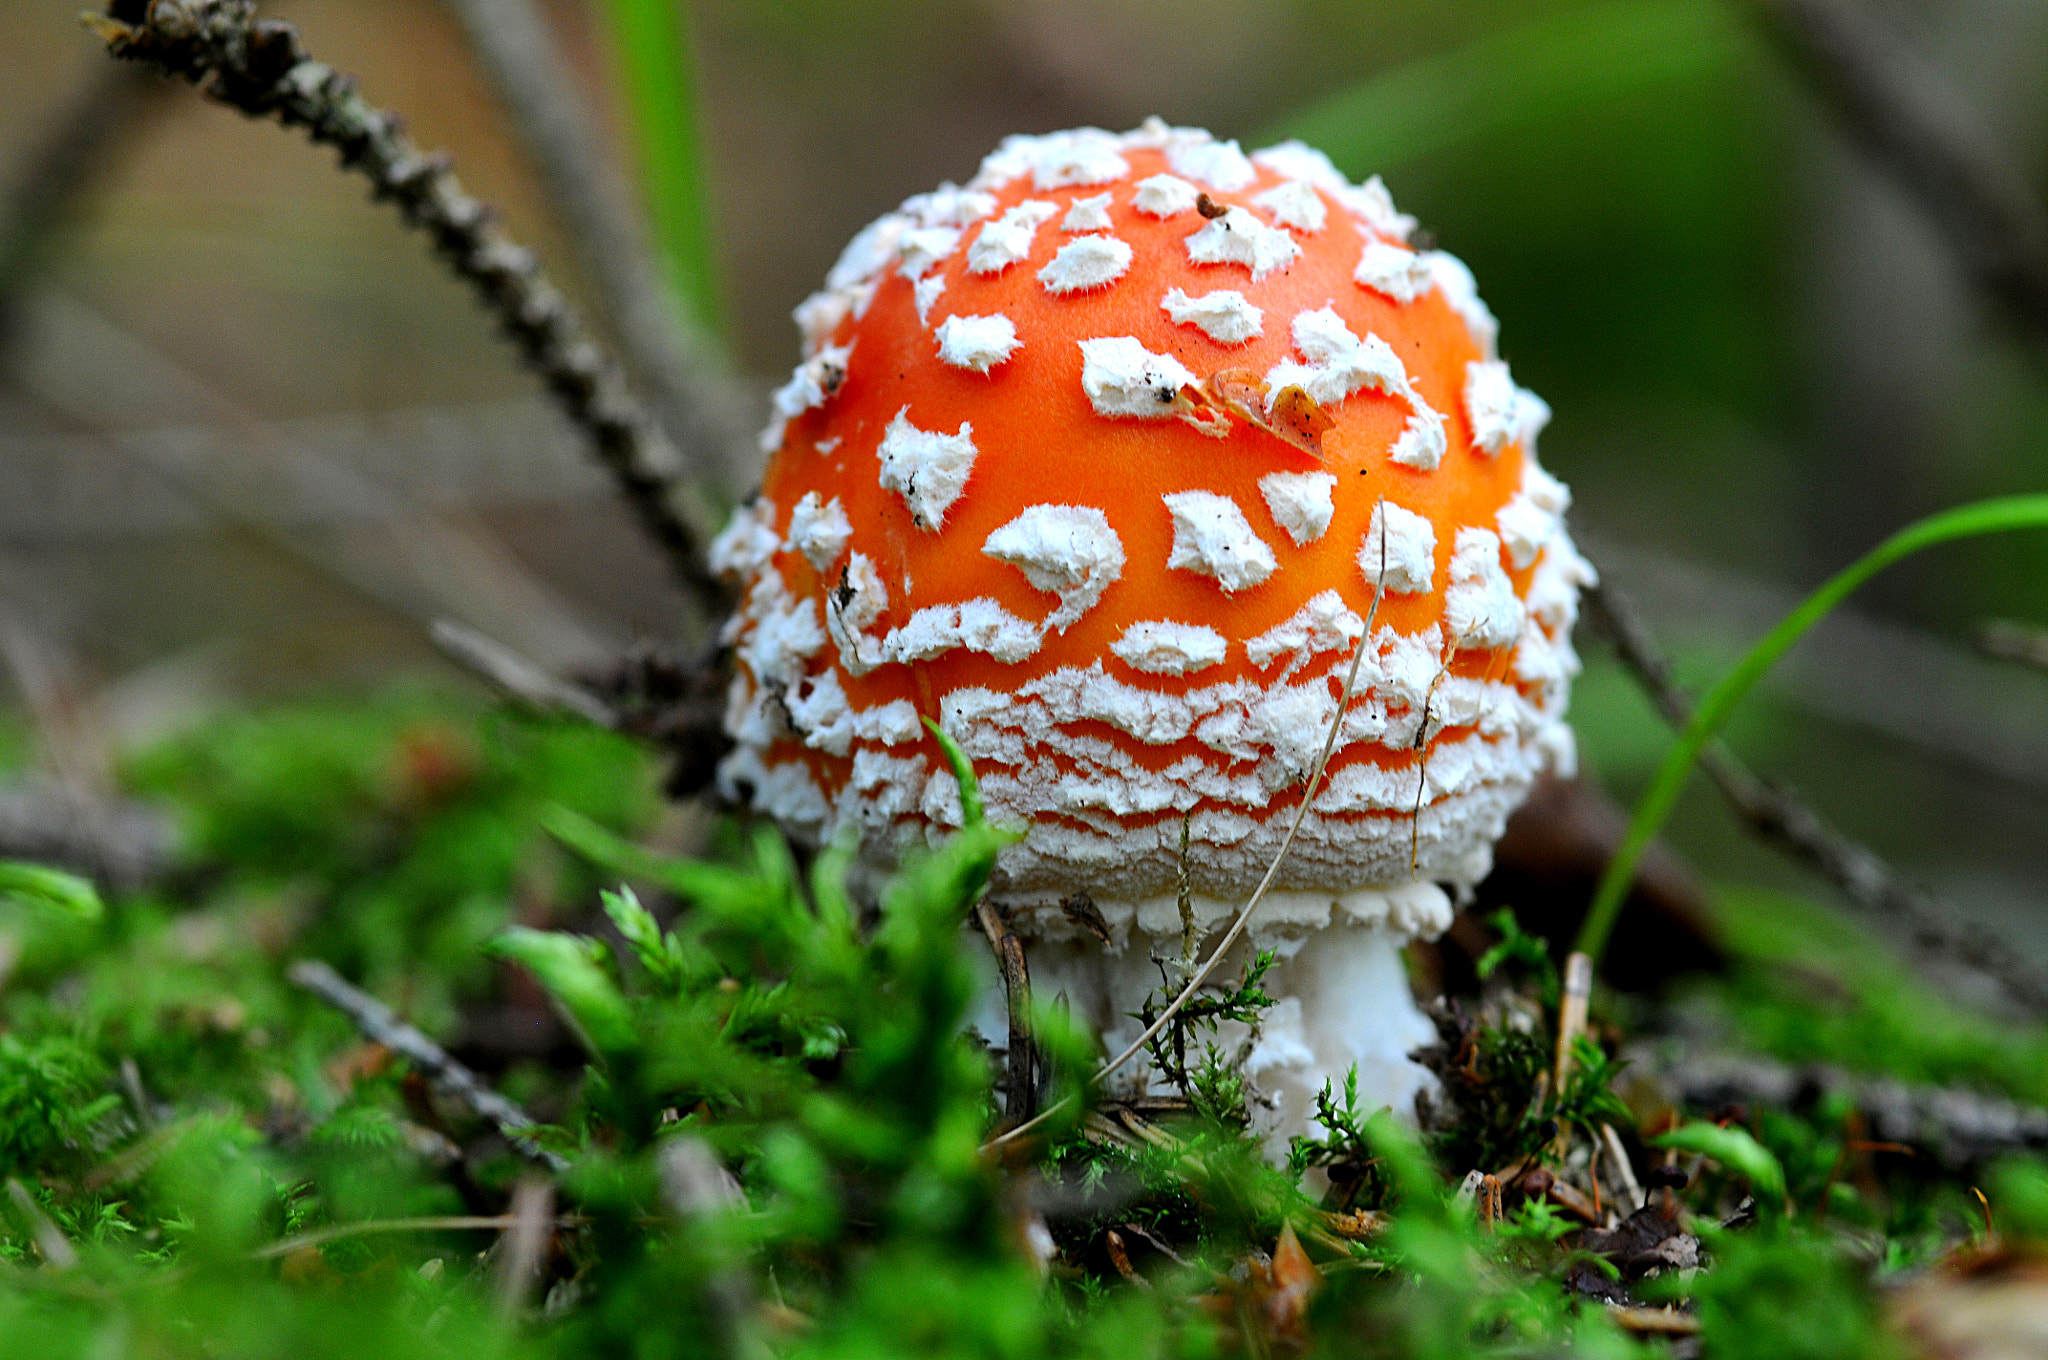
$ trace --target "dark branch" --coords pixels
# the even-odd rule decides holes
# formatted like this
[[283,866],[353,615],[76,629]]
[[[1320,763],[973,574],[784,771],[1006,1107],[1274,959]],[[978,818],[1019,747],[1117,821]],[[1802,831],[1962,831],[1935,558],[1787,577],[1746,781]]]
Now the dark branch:
[[1978,287],[1998,301],[2043,344],[2048,344],[2048,213],[2023,173],[2004,155],[1955,90],[1902,42],[1864,0],[1756,0],[1757,12],[1767,30],[1866,153],[1910,194],[1942,231]]
[[724,592],[704,563],[699,527],[691,522],[687,464],[628,389],[617,365],[597,343],[528,251],[497,226],[492,210],[466,194],[444,155],[423,155],[402,132],[399,118],[364,102],[351,78],[307,57],[293,24],[256,18],[253,0],[115,0],[94,26],[114,56],[146,63],[203,86],[210,96],[247,114],[306,129],[313,142],[337,148],[343,165],[370,179],[376,197],[394,202],[407,222],[425,232],[453,271],[471,285],[572,420],[585,431],[647,533],[666,553],[677,578],[711,613],[719,611]]
[[[1700,764],[1738,816],[1761,838],[1833,884],[1854,907],[1886,923],[1920,953],[1957,959],[1994,980],[2011,1000],[2033,1013],[2048,1013],[2048,980],[2014,956],[2011,948],[1978,925],[1957,919],[1951,909],[1902,881],[1877,854],[1833,829],[1796,795],[1758,778],[1717,742],[1701,753]],[[1692,718],[1693,700],[1673,680],[1668,663],[1628,599],[1605,581],[1585,593],[1588,615],[1668,723],[1680,729]]]
[[558,1174],[567,1169],[567,1160],[536,1143],[530,1135],[537,1125],[520,1107],[488,1086],[480,1077],[374,997],[347,982],[323,961],[303,960],[291,965],[287,975],[293,984],[320,997],[347,1015],[365,1037],[404,1057],[441,1095],[462,1105],[493,1124],[521,1156]]
[[1723,1052],[1665,1053],[1655,1044],[1630,1050],[1631,1068],[1656,1077],[1680,1104],[1698,1109],[1714,1109],[1734,1104],[1789,1110],[1811,1109],[1830,1097],[1847,1101],[1867,1117],[1871,1135],[1879,1140],[1911,1144],[1933,1151],[1945,1165],[1958,1168],[1982,1163],[2002,1154],[2048,1148],[2048,1110],[1965,1089],[1908,1085],[1893,1079],[1860,1077],[1823,1065],[1796,1067],[1765,1058]]

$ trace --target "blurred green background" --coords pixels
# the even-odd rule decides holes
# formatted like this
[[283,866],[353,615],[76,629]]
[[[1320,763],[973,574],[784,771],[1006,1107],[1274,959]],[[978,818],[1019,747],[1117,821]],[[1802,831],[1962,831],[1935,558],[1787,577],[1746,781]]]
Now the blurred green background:
[[[941,179],[964,180],[1004,133],[1165,117],[1254,144],[1300,134],[1356,176],[1382,173],[1400,205],[1474,269],[1517,374],[1556,408],[1543,459],[1577,492],[1579,533],[1697,678],[1710,675],[1803,591],[1904,521],[1950,504],[2048,482],[2048,365],[1980,301],[1922,210],[1856,150],[1733,0],[1550,4],[1204,0],[555,0],[546,13],[699,314],[758,393],[796,358],[790,315],[860,224]],[[168,88],[138,97],[84,191],[8,280],[0,397],[0,653],[50,767],[134,748],[221,709],[306,690],[363,692],[408,676],[461,685],[424,639],[425,620],[455,615],[555,668],[592,663],[639,638],[674,639],[686,616],[608,489],[460,289],[326,152]],[[2013,537],[1944,549],[1885,576],[1796,653],[1731,735],[1738,749],[1943,894],[2048,958],[2048,678],[1977,658],[1969,636],[1987,616],[2048,620],[2048,540]],[[583,290],[563,229],[453,14],[440,0],[301,0],[267,6],[437,148],[573,289]],[[2047,191],[2048,7],[2031,0],[1871,4],[1954,87],[1998,145]],[[18,167],[107,66],[69,0],[0,0],[0,167]],[[1646,705],[1591,639],[1574,709],[1588,764],[1620,796],[1638,787],[1665,740]],[[1697,792],[1673,834],[1713,878],[1807,889]],[[646,113],[694,102],[697,128]]]

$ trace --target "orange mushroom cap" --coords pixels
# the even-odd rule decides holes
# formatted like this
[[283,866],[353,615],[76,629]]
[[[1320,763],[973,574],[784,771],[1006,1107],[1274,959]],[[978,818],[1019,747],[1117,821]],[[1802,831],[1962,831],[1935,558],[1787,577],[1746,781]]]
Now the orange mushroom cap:
[[[1577,590],[1592,577],[1561,524],[1568,493],[1536,465],[1534,439],[1549,412],[1494,356],[1494,323],[1455,258],[1406,244],[1411,228],[1376,179],[1357,187],[1299,142],[1255,152],[1155,121],[1122,136],[1091,129],[1007,140],[969,184],[915,197],[859,233],[819,292],[797,310],[807,357],[777,396],[763,488],[713,546],[714,564],[743,583],[723,787],[815,841],[852,822],[877,856],[959,822],[958,792],[920,718],[936,719],[974,758],[992,818],[1028,831],[1001,859],[995,886],[1030,931],[1065,932],[1057,901],[1081,889],[1106,906],[1171,899],[1182,857],[1202,898],[1241,902],[1277,852],[1334,717],[1353,648],[1374,620],[1336,750],[1276,886],[1328,921],[1333,894],[1483,876],[1494,839],[1540,769],[1572,762],[1565,711]],[[1381,907],[1401,933],[1441,927],[1448,913],[1435,895]]]

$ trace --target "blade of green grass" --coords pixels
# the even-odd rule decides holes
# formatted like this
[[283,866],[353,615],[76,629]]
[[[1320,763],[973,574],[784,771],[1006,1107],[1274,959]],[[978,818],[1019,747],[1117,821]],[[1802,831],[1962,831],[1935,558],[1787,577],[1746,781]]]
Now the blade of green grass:
[[1510,28],[1446,53],[1416,61],[1362,82],[1292,115],[1275,130],[1277,137],[1296,137],[1323,151],[1356,179],[1494,130],[1606,102],[1639,90],[1704,74],[1728,62],[1739,49],[1738,25],[1724,7],[1709,0],[1618,0]]
[[16,861],[0,861],[0,896],[19,897],[53,909],[60,914],[85,922],[97,921],[103,915],[104,908],[98,893],[91,881],[80,876],[44,866]]
[[1782,1165],[1774,1154],[1764,1147],[1747,1131],[1739,1127],[1720,1127],[1710,1123],[1694,1121],[1647,1141],[1653,1146],[1698,1152],[1713,1158],[1749,1180],[1759,1206],[1773,1211],[1785,1202],[1786,1182]]
[[1575,946],[1597,963],[1616,922],[1640,858],[1673,810],[1696,760],[1746,694],[1803,635],[1870,577],[1909,555],[1948,541],[2027,528],[2048,528],[2048,495],[2023,495],[1977,502],[1931,516],[1906,527],[1817,589],[1747,653],[1698,704],[1691,721],[1664,760],[1637,807],[1623,845],[1610,862]]
[[634,138],[640,182],[655,241],[687,316],[707,333],[717,333],[720,313],[714,246],[687,17],[682,0],[608,0],[605,5]]

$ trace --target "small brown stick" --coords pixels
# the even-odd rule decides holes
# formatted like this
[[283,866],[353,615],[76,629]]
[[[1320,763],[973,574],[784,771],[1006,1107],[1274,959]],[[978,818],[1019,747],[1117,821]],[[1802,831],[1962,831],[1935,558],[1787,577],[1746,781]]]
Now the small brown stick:
[[[1993,980],[2012,1001],[2034,1013],[2048,1013],[2048,978],[2024,962],[2021,953],[1974,922],[1966,921],[1923,892],[1900,881],[1892,869],[1872,850],[1838,833],[1796,795],[1754,776],[1727,748],[1716,741],[1701,752],[1699,762],[1732,809],[1754,834],[1835,886],[1849,904],[1888,923],[1921,953],[1957,959]],[[1604,580],[1583,594],[1591,619],[1612,644],[1616,655],[1669,724],[1682,729],[1691,719],[1693,699],[1674,681],[1669,664],[1628,598]]]
[[1185,1269],[1194,1268],[1189,1261],[1177,1252],[1157,1235],[1137,1223],[1127,1221],[1119,1225],[1122,1232],[1129,1236],[1142,1240],[1175,1264]]
[[1553,1177],[1544,1191],[1545,1196],[1550,1200],[1587,1223],[1598,1225],[1602,1220],[1602,1215],[1594,1201],[1567,1182]]
[[404,1057],[442,1096],[454,1100],[495,1125],[515,1151],[527,1159],[557,1174],[567,1169],[567,1160],[536,1143],[529,1134],[538,1125],[525,1111],[495,1090],[416,1028],[400,1020],[389,1007],[340,977],[329,965],[317,960],[302,960],[290,966],[287,979],[345,1013],[365,1037]]
[[1320,1228],[1336,1237],[1352,1241],[1368,1240],[1385,1230],[1389,1220],[1386,1215],[1373,1210],[1356,1209],[1345,1212],[1316,1211]]
[[1606,1306],[1607,1315],[1622,1329],[1638,1335],[1663,1336],[1693,1336],[1701,1332],[1701,1322],[1696,1316],[1680,1312],[1671,1308],[1648,1308],[1610,1304]]
[[394,202],[406,222],[425,231],[448,266],[475,290],[571,420],[584,430],[647,534],[665,552],[677,580],[710,612],[721,610],[725,592],[704,561],[699,526],[691,522],[689,466],[628,389],[618,366],[596,342],[558,289],[542,273],[533,254],[502,231],[489,208],[468,195],[442,155],[425,155],[403,134],[397,116],[371,106],[357,94],[354,79],[308,57],[294,24],[256,18],[254,0],[111,0],[106,14],[88,20],[114,57],[146,63],[202,86],[210,96],[249,115],[304,128],[315,143],[336,147],[344,166],[368,177],[376,197]]
[[1567,957],[1560,999],[1555,1054],[1555,1089],[1561,1099],[1565,1091],[1567,1080],[1574,1066],[1573,1048],[1586,1029],[1593,970],[1591,958],[1583,953],[1574,952]]
[[1987,1197],[1980,1187],[1972,1185],[1970,1189],[1980,1208],[1985,1238],[1996,1238],[1996,1228],[1992,1210]]
[[1036,1113],[1035,1047],[1029,1035],[1030,980],[1024,946],[992,903],[984,898],[975,908],[976,918],[989,942],[1004,979],[1008,1022],[1008,1043],[1004,1084],[1006,1118],[1019,1125]]
[[1106,1250],[1112,1264],[1122,1278],[1145,1292],[1151,1292],[1152,1286],[1150,1281],[1135,1271],[1130,1262],[1123,1237],[1114,1227],[1106,1231],[1105,1238]]
[[[1575,1065],[1574,1046],[1586,1029],[1593,970],[1589,955],[1575,951],[1567,957],[1560,997],[1553,1071],[1555,1090],[1560,1103],[1566,1094],[1568,1079]],[[1560,1119],[1553,1148],[1561,1156],[1570,1143],[1570,1124]],[[1589,1165],[1594,1187],[1594,1205],[1598,1206],[1597,1148]]]
[[1503,1186],[1498,1176],[1487,1174],[1482,1177],[1477,1194],[1479,1217],[1482,1227],[1490,1231],[1498,1227],[1503,1217]]

